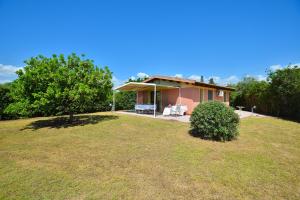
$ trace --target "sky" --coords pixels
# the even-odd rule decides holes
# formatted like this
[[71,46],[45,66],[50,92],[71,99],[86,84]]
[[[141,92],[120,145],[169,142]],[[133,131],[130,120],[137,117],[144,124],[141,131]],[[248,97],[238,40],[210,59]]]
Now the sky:
[[54,54],[84,53],[87,58],[93,59],[96,65],[101,67],[108,66],[113,73],[113,80],[116,85],[120,85],[130,77],[142,77],[148,75],[161,75],[176,76],[185,78],[198,79],[202,75],[207,79],[213,76],[218,84],[233,83],[246,76],[253,76],[260,80],[266,78],[266,70],[274,70],[284,67],[289,64],[300,64],[300,0],[251,0],[247,1],[221,0],[192,1],[186,0],[178,1],[174,0],[170,1],[141,0],[135,1],[128,0],[124,1],[60,0],[42,1],[24,0],[0,0],[0,83],[9,82],[16,78],[15,71],[23,67],[26,59],[41,54],[47,56]]

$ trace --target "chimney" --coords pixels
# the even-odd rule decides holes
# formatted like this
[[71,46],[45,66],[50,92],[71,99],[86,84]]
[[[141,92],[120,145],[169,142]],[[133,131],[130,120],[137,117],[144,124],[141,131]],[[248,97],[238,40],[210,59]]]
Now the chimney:
[[201,78],[200,82],[204,82],[204,78],[201,74]]

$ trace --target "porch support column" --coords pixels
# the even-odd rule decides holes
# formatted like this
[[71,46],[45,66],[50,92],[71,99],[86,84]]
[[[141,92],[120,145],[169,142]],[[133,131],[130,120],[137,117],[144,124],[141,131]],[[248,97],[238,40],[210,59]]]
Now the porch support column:
[[181,87],[179,87],[179,102],[181,106]]
[[112,110],[114,113],[115,109],[115,90],[113,90],[113,101]]
[[156,83],[154,86],[154,119],[156,116]]

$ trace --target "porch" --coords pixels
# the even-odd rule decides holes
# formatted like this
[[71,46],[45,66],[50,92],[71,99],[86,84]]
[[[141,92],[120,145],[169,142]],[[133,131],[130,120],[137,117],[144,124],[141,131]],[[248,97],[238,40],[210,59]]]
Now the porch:
[[[116,91],[136,91],[136,103],[135,108],[136,114],[141,114],[141,113],[149,115],[151,113],[153,117],[160,116],[166,107],[174,106],[181,107],[181,87],[169,85],[164,85],[153,83],[130,82],[114,89],[114,95]],[[115,98],[113,98],[113,105],[112,110],[115,111]],[[182,115],[182,112],[179,113]],[[174,117],[168,116],[172,118]],[[127,113],[133,113],[132,112]]]

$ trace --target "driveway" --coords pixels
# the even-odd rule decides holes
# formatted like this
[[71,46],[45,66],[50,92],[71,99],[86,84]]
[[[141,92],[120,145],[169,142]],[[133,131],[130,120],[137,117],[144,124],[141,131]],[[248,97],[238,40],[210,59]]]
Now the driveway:
[[236,112],[238,114],[240,118],[244,118],[254,116],[261,117],[265,117],[265,115],[261,115],[261,114],[254,113],[247,111],[243,111],[235,110],[235,114]]

